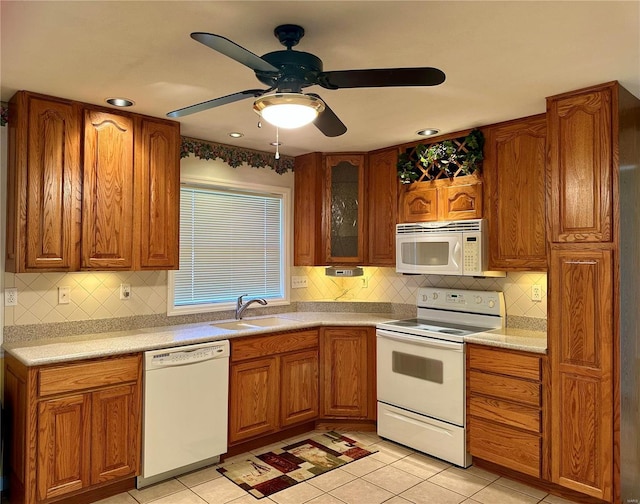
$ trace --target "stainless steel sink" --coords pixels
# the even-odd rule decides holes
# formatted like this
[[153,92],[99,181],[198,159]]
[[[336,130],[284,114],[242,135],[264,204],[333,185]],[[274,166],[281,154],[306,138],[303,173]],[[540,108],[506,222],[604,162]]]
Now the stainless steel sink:
[[243,330],[254,329],[259,327],[241,320],[237,320],[239,321],[235,321],[223,323],[215,323],[211,324],[212,326],[224,329],[235,330]]
[[238,331],[271,327],[278,327],[276,326],[291,324],[292,320],[276,317],[265,317],[267,318],[262,318],[242,320],[238,320],[229,322],[217,323],[212,323],[211,325],[218,328]]
[[264,318],[251,319],[244,321],[249,324],[260,327],[273,327],[281,325],[291,324],[292,320],[282,318],[278,317],[266,317]]

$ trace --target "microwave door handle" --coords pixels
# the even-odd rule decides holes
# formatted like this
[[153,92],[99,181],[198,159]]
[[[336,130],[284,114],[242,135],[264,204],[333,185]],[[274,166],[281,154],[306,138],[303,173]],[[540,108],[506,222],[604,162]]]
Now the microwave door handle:
[[421,346],[439,349],[445,349],[450,351],[463,352],[463,344],[459,342],[452,342],[430,338],[405,334],[398,334],[388,331],[380,329],[376,331],[376,336],[384,338],[406,343],[417,344]]
[[461,261],[462,247],[460,241],[456,241],[453,252],[452,259],[456,267],[456,268],[460,268]]

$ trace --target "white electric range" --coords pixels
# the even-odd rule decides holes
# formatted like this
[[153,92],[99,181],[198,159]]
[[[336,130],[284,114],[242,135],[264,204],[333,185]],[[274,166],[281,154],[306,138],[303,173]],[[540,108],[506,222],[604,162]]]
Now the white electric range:
[[420,288],[417,297],[417,317],[413,319],[389,321],[377,325],[377,363],[378,435],[463,467],[471,465],[471,456],[466,452],[465,377],[465,336],[503,327],[506,320],[504,300],[502,292],[430,288]]

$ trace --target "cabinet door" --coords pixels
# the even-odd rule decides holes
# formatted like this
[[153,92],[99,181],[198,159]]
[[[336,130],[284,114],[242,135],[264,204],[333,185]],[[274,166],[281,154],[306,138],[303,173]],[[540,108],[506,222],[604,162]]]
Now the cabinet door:
[[177,269],[179,265],[179,202],[180,166],[179,161],[180,127],[178,123],[141,118],[138,127],[138,140],[136,144],[136,209],[138,213],[139,225],[134,235],[139,237],[140,243],[139,269]]
[[133,199],[134,171],[133,148],[133,119],[122,115],[87,109],[84,114],[84,156],[82,214],[83,219],[82,232],[82,268],[103,270],[116,269],[132,269],[133,245]]
[[127,475],[134,475],[138,473],[140,446],[140,397],[138,385],[130,384],[92,392],[91,435],[91,483],[96,484]]
[[369,412],[368,403],[368,328],[344,328],[323,328],[321,338],[322,363],[321,380],[321,417],[331,417],[367,418]]
[[613,273],[612,252],[608,250],[581,251],[574,249],[568,250],[557,247],[551,250],[549,353],[551,357],[552,380],[551,397],[552,401],[551,460],[553,482],[607,501],[612,500],[613,452],[613,385],[612,380],[613,354]]
[[324,199],[323,216],[324,222],[323,229],[325,264],[362,264],[365,260],[364,220],[365,182],[365,155],[353,154],[351,155],[330,155],[325,157]]
[[612,164],[613,160],[612,143],[612,88],[608,86],[600,89],[547,98],[547,114],[549,138],[550,210],[551,242],[608,242],[612,240]]
[[43,500],[61,496],[82,489],[90,484],[90,459],[91,455],[90,440],[90,394],[81,394],[62,398],[43,401],[38,404],[38,443],[37,476],[38,499]]
[[8,195],[7,268],[16,272],[45,270],[70,271],[77,268],[79,261],[79,251],[80,173],[79,110],[73,103],[21,92],[12,101],[12,112],[16,117],[17,126],[11,126],[8,178]]
[[314,420],[318,417],[319,405],[319,395],[318,391],[319,381],[318,354],[317,350],[313,350],[284,355],[280,357],[281,378],[280,394],[281,402],[281,427],[285,427],[306,421]]
[[439,199],[438,206],[438,220],[452,220],[475,219],[482,218],[482,182],[475,182],[477,183],[466,185],[459,185],[443,186],[438,189],[438,195]]
[[485,210],[489,228],[490,246],[489,269],[510,270],[547,270],[546,248],[545,187],[546,131],[546,117],[542,115],[511,122],[489,129],[486,136],[485,157],[483,169],[486,201]]
[[231,365],[230,381],[229,444],[277,431],[278,426],[279,383],[278,362],[276,357],[272,357],[263,359]]
[[294,187],[294,266],[310,266],[321,265],[320,255],[321,241],[322,185],[322,153],[311,153],[295,158]]
[[396,148],[372,153],[369,156],[367,175],[368,188],[367,193],[368,231],[368,265],[377,266],[395,266],[395,227],[397,220],[397,204],[398,194],[397,163],[398,153]]
[[401,188],[401,193],[399,203],[399,222],[406,223],[432,221],[438,220],[438,191],[434,184],[427,183],[415,183]]

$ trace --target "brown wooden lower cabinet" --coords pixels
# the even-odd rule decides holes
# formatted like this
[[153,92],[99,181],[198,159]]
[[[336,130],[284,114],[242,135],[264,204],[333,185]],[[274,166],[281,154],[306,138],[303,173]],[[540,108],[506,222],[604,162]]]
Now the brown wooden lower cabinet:
[[281,429],[317,419],[318,412],[318,329],[311,330],[249,337],[231,341],[229,436],[229,446],[262,436],[274,433]]
[[5,402],[8,413],[8,459],[10,486],[10,502],[29,504],[74,496],[112,482],[122,481],[139,474],[141,446],[141,354],[36,367],[27,367],[9,355],[5,355]]
[[376,416],[375,365],[375,329],[370,327],[326,327],[321,329],[321,410],[320,414],[322,418],[346,418],[375,420]]
[[468,450],[474,456],[538,478],[543,476],[542,458],[543,440],[543,400],[542,379],[543,357],[539,355],[485,347],[469,344],[467,348],[467,404]]

